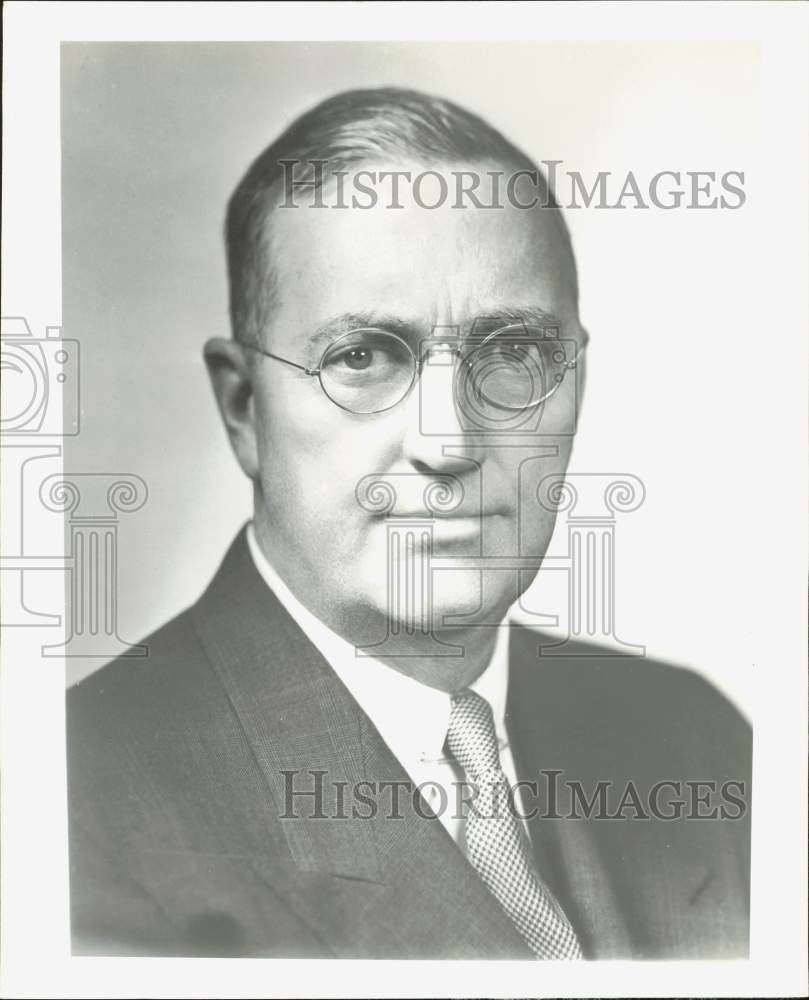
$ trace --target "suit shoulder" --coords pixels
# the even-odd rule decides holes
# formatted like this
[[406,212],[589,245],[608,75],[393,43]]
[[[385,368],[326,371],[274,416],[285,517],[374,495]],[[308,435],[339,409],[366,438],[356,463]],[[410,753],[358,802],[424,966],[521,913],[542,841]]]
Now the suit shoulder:
[[645,746],[691,747],[697,753],[749,762],[752,751],[752,732],[749,722],[724,694],[696,670],[645,656],[620,656],[613,649],[583,642],[566,649],[566,655],[561,655],[548,644],[548,636],[531,629],[521,627],[515,630],[512,669],[518,684],[534,698],[552,702],[560,719],[576,719],[581,731],[600,732]]
[[[198,758],[200,736],[212,730],[225,731],[229,707],[217,676],[197,638],[189,612],[184,612],[144,640],[147,656],[121,656],[68,689],[66,700],[66,742],[68,789],[72,818],[103,840],[113,842],[106,830],[130,827],[136,817],[146,816],[144,804],[163,794],[179,795]],[[148,829],[148,819],[142,819],[142,828]]]
[[145,655],[123,654],[69,688],[66,695],[68,738],[102,727],[122,731],[137,725],[139,719],[148,720],[150,725],[177,712],[180,706],[193,706],[196,692],[206,687],[205,677],[213,674],[192,625],[190,609],[180,614],[139,643],[146,651]]
[[[579,642],[565,646],[564,652],[557,652],[558,647],[550,643],[548,635],[527,627],[520,626],[512,630],[513,653],[512,666],[538,683],[569,688],[577,697],[589,690],[599,697],[607,690],[614,698],[624,700],[630,691],[635,696],[652,694],[704,704],[711,708],[721,705],[732,707],[728,699],[698,671],[692,668],[647,656],[622,655],[620,650],[594,643]],[[733,713],[742,719],[741,714],[734,708]]]

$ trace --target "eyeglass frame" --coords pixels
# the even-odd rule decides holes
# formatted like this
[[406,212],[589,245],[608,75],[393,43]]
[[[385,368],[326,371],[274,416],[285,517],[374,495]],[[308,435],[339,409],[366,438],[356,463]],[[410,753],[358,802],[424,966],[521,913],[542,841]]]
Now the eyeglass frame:
[[[425,353],[423,357],[417,358],[410,344],[397,334],[380,327],[360,327],[346,332],[326,346],[320,358],[317,368],[312,368],[282,357],[254,344],[243,344],[249,349],[302,371],[306,376],[317,377],[322,392],[331,403],[344,411],[359,416],[368,416],[386,412],[396,407],[408,397],[421,373],[424,365],[432,350]],[[401,396],[393,403],[378,410],[363,412],[354,410],[336,401],[324,387],[322,378],[323,360],[330,351],[343,340],[361,333],[380,333],[397,340],[406,348],[413,361],[413,373],[409,384]],[[565,361],[563,367],[563,377],[542,398],[523,407],[503,408],[523,412],[541,405],[547,401],[563,383],[565,373],[571,369],[575,369],[585,350],[589,338],[585,335],[585,342],[579,347],[572,361]],[[525,329],[523,324],[508,324],[487,335],[473,350],[481,350],[492,339],[511,329]],[[456,359],[463,359],[459,348],[455,348],[450,350]],[[435,348],[450,346],[447,341],[437,341]]]

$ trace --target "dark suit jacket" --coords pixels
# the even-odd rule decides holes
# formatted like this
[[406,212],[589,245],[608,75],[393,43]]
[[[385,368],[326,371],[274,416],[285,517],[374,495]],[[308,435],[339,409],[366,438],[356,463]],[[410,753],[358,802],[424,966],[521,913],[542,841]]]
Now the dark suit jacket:
[[[121,658],[85,679],[68,692],[68,752],[73,953],[404,958],[531,958],[522,939],[438,820],[421,818],[406,794],[397,820],[382,806],[374,816],[315,818],[312,798],[295,799],[299,818],[280,819],[286,808],[284,770],[298,772],[294,788],[314,787],[310,771],[325,771],[323,812],[335,816],[336,782],[407,781],[407,775],[336,675],[262,582],[241,533],[200,601],[148,639],[148,659]],[[750,728],[719,693],[694,673],[645,659],[615,658],[583,646],[581,657],[539,657],[540,633],[513,629],[507,722],[520,778],[537,781],[548,770],[562,770],[557,782],[578,781],[589,800],[600,781],[611,781],[609,814],[632,782],[644,812],[650,787],[663,780],[716,782],[717,796],[703,786],[698,812],[709,813],[725,780],[741,780],[749,800]],[[540,871],[573,923],[587,957],[661,958],[738,957],[747,954],[749,847],[747,802],[740,819],[689,818],[644,820],[632,805],[614,820],[597,807],[588,819],[542,818],[552,811],[540,794],[541,815],[529,823]],[[571,798],[560,794],[556,816],[570,812]]]

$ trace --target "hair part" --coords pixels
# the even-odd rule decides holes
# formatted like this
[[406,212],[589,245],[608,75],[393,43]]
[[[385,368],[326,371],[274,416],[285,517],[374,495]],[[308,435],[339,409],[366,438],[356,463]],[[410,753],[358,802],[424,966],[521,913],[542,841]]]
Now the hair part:
[[[255,159],[228,201],[225,229],[231,326],[234,339],[255,344],[268,321],[271,305],[278,290],[271,261],[270,198],[288,176],[281,161],[295,160],[303,164],[324,159],[330,165],[325,175],[354,165],[399,157],[424,162],[427,167],[449,162],[490,162],[536,173],[545,204],[550,208],[569,258],[573,295],[577,295],[575,263],[568,229],[542,171],[531,159],[478,116],[449,101],[406,89],[380,88],[341,92],[299,116],[282,134]],[[296,179],[307,176],[302,170]]]

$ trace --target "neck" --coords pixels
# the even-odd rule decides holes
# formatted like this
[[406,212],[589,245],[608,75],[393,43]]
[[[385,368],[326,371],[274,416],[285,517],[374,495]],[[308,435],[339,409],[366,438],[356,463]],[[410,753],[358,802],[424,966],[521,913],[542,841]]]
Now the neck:
[[419,682],[453,694],[470,685],[485,671],[492,659],[498,632],[496,628],[473,628],[463,629],[453,628],[442,633],[434,633],[436,639],[450,647],[456,647],[454,655],[426,655],[419,651],[419,644],[414,643],[410,651],[405,647],[394,656],[378,656],[379,661]]

